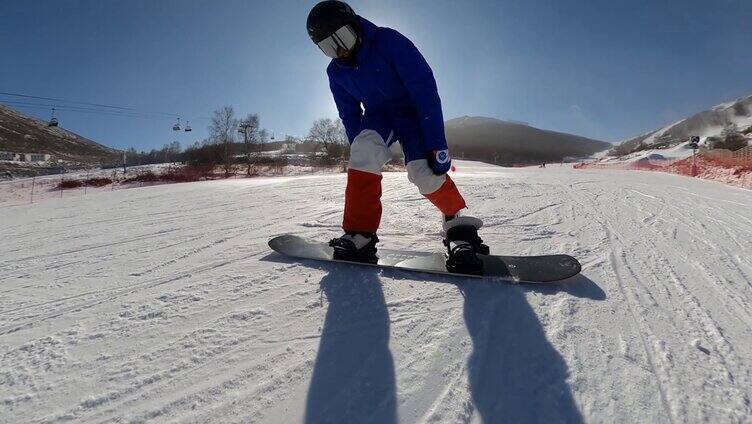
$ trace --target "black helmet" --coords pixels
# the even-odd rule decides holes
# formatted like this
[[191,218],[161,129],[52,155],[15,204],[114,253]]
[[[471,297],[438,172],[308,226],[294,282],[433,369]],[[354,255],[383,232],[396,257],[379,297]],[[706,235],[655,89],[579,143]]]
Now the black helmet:
[[357,16],[349,5],[343,2],[335,0],[326,0],[315,5],[310,12],[307,19],[307,29],[310,39],[328,56],[335,58],[347,57],[356,49],[360,41],[360,34]]

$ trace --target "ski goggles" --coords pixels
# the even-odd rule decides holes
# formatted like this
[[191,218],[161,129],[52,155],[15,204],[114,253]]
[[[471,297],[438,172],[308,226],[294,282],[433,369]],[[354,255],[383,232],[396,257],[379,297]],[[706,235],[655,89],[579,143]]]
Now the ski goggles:
[[345,25],[336,31],[330,36],[316,43],[325,55],[335,59],[344,57],[352,51],[357,42],[358,37],[351,25]]

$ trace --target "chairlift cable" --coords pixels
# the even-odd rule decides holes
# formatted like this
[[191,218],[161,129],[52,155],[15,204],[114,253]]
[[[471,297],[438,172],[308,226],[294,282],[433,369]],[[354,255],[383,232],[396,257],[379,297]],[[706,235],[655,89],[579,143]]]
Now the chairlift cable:
[[[61,111],[77,113],[82,113],[107,116],[130,118],[157,119],[162,120],[166,119],[163,117],[152,116],[141,114],[132,114],[120,113],[113,111],[104,111],[80,108],[55,107],[57,111]],[[19,109],[42,110],[50,111],[50,107],[48,106],[24,105],[14,105],[14,107]],[[11,104],[8,102],[3,102],[2,104]]]
[[26,94],[5,92],[0,92],[0,95],[36,99],[75,104],[108,108],[145,113],[164,115],[175,117],[179,116],[178,114],[158,111],[140,111],[137,109],[130,107],[119,106],[96,103],[75,101],[57,98],[27,95]]
[[[41,110],[48,110],[53,107],[58,111],[85,113],[96,114],[108,116],[133,117],[140,118],[154,118],[158,119],[162,116],[167,117],[177,117],[179,120],[180,114],[155,111],[144,111],[134,108],[96,103],[75,101],[50,97],[36,96],[18,93],[0,92],[0,96],[9,96],[30,99],[45,100],[64,103],[64,105],[27,102],[11,100],[0,100],[0,105],[4,104],[24,109]],[[203,116],[190,117],[190,119],[195,121],[200,120],[210,120],[211,118]],[[186,121],[186,131],[193,131],[187,121]]]
[[154,116],[138,112],[133,112],[110,110],[106,110],[77,106],[62,106],[49,104],[28,102],[8,101],[0,101],[1,104],[11,105],[15,107],[30,108],[38,107],[40,108],[49,109],[53,107],[57,110],[80,112],[85,112],[100,113],[110,115],[133,117],[152,117]]

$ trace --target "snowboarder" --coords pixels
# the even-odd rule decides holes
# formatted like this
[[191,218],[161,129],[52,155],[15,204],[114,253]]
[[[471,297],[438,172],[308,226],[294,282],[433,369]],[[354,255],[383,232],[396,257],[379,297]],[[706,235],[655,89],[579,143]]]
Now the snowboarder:
[[394,29],[379,27],[355,13],[349,5],[341,1],[327,0],[319,3],[309,12],[307,27],[310,38],[331,60],[327,70],[331,90],[350,145],[350,159],[348,168],[343,225],[344,235],[330,241],[336,259],[372,262],[376,260],[377,232],[382,214],[381,195],[381,169],[391,158],[388,147],[396,141],[400,142],[405,158],[408,178],[428,200],[443,213],[444,244],[447,248],[447,268],[451,271],[467,273],[481,273],[483,264],[477,254],[488,254],[488,248],[477,235],[483,221],[475,217],[458,215],[466,206],[465,201],[447,172],[452,168],[445,135],[441,104],[432,70],[413,43]]

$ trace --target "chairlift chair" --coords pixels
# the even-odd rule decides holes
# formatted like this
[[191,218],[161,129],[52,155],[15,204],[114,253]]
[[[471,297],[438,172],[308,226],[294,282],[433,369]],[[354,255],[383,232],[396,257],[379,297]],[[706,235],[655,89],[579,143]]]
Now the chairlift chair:
[[190,132],[192,131],[191,127],[189,123],[189,121],[186,121],[185,127],[184,130],[186,132]]
[[58,127],[59,125],[57,118],[53,115],[55,115],[55,108],[52,108],[51,118],[50,119],[48,123],[48,127]]
[[173,131],[181,131],[180,120],[180,118],[177,118],[177,122],[172,126]]

